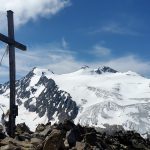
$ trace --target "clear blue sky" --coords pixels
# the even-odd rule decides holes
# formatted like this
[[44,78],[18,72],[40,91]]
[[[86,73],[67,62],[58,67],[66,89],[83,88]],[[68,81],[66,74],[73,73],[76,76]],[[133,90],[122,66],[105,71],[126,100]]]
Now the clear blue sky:
[[[150,1],[148,0],[86,0],[71,0],[67,2],[70,4],[66,6],[55,14],[38,15],[34,20],[30,18],[24,23],[18,26],[15,33],[16,35],[16,39],[24,43],[28,46],[28,53],[35,54],[38,58],[42,54],[42,59],[34,63],[34,59],[29,65],[27,62],[25,73],[29,69],[35,66],[48,67],[58,73],[70,72],[76,69],[81,65],[87,64],[96,67],[103,64],[109,65],[121,71],[133,70],[149,77],[150,73],[149,69],[150,59]],[[67,65],[67,62],[64,63],[63,59],[70,60],[71,64],[71,67],[68,63],[68,70],[61,70],[62,67],[59,65]],[[48,59],[54,59],[47,55],[57,55],[61,57],[60,59],[55,58],[56,62],[53,60],[52,62]],[[44,58],[45,62],[41,64],[41,63]],[[23,53],[21,53],[21,59],[22,58]],[[65,55],[69,56],[66,59]],[[51,67],[51,62],[54,65]],[[38,56],[37,55],[37,53],[41,53]],[[22,69],[20,72],[24,72]],[[60,64],[58,62],[60,60]],[[60,67],[59,69],[58,64]]]
[[[86,0],[76,0],[72,1],[72,5],[51,18],[41,18],[34,22],[30,22],[26,24],[22,27],[16,32],[16,37],[29,45],[40,44],[59,41],[63,36],[73,50],[83,53],[84,51],[83,57],[90,59],[89,56],[85,57],[85,53],[89,49],[94,45],[99,43],[113,50],[113,56],[119,56],[124,55],[129,53],[133,53],[138,55],[144,59],[149,59],[150,55],[150,0],[127,0],[123,1],[119,0]],[[109,31],[105,30],[105,26],[111,29]]]

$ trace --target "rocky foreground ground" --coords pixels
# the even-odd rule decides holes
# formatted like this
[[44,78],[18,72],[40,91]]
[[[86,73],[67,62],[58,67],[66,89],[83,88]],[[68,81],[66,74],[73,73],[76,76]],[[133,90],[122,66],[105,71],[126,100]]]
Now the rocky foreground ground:
[[7,136],[0,130],[0,150],[150,150],[150,140],[142,138],[139,134],[133,131],[124,131],[123,129],[114,131],[115,130],[109,129],[109,130],[114,132],[107,132],[108,130],[95,129],[93,128],[87,127],[83,127],[79,125],[75,125],[72,121],[66,121],[63,123],[51,125],[51,123],[45,124],[47,125],[42,124],[38,125],[35,132],[34,133],[30,131],[28,127],[23,123],[24,124],[19,124],[16,126],[16,130],[15,137],[14,139]]

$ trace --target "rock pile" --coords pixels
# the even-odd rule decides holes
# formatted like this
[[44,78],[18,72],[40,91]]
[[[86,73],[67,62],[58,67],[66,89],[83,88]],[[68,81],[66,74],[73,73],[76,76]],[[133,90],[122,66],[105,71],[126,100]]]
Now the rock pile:
[[38,125],[35,132],[34,133],[30,131],[28,127],[23,123],[16,126],[16,130],[15,137],[14,139],[9,137],[2,133],[2,130],[0,130],[0,150],[150,150],[150,140],[148,139],[144,139],[137,133],[133,131],[126,131],[122,130],[114,132],[111,132],[111,135],[106,132],[100,132],[100,130],[89,127],[83,127],[79,125],[75,125],[72,121],[67,120],[62,123],[51,125],[51,123],[45,124],[47,125],[41,124]]

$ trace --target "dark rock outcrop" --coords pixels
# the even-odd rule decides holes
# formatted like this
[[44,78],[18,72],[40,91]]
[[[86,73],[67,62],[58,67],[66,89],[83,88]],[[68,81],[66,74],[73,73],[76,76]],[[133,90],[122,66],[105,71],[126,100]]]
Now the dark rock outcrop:
[[62,123],[58,124],[51,125],[51,123],[45,124],[47,125],[42,124],[38,125],[36,131],[33,133],[29,131],[25,124],[17,125],[15,138],[13,139],[9,137],[1,138],[0,143],[0,149],[3,150],[21,150],[25,149],[32,150],[97,150],[150,150],[150,140],[142,138],[139,134],[133,131],[126,131],[118,130],[115,132],[111,132],[111,134],[107,134],[106,132],[101,132],[97,131],[93,128],[89,127],[83,127],[79,125],[75,125],[73,122],[68,120]]
[[41,93],[37,99],[36,102],[36,108],[39,108],[36,111],[36,113],[38,113],[40,117],[44,116],[44,115],[47,111],[47,116],[49,120],[53,119],[53,116],[56,112],[58,117],[58,118],[60,122],[64,121],[66,119],[74,119],[78,113],[78,108],[76,104],[72,99],[70,95],[68,93],[58,89],[57,85],[55,84],[54,80],[50,79],[49,79],[45,88]]
[[[39,116],[40,117],[47,116],[49,122],[57,117],[59,122],[63,122],[65,119],[72,120],[77,116],[79,108],[78,107],[75,101],[73,101],[71,95],[68,93],[64,91],[59,89],[59,88],[53,79],[49,79],[46,75],[46,73],[39,70],[37,72],[37,68],[33,68],[33,70],[29,72],[26,76],[16,81],[16,101],[19,106],[23,105],[29,112],[36,112]],[[9,91],[9,82],[8,82],[4,84],[0,84],[0,94],[4,94],[8,89]],[[40,89],[40,91],[37,95],[36,91]],[[4,95],[9,97],[9,92],[8,95]]]

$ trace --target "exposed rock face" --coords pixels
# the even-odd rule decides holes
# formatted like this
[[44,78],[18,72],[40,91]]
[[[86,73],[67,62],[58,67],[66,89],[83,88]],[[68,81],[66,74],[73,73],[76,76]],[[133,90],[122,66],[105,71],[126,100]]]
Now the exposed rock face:
[[105,73],[109,73],[107,72],[111,73],[115,73],[119,72],[109,67],[105,66],[101,68],[98,68],[95,72],[99,74]]
[[[69,93],[66,92],[58,89],[57,85],[56,85],[54,80],[50,79],[49,79],[45,76],[43,72],[42,71],[42,75],[39,79],[35,86],[30,88],[30,90],[27,90],[30,85],[30,77],[31,79],[34,75],[34,70],[27,75],[27,76],[17,83],[21,89],[18,89],[17,93],[18,99],[21,98],[29,98],[24,103],[25,108],[32,112],[35,112],[39,114],[39,117],[43,117],[46,113],[49,121],[50,120],[53,119],[53,115],[56,113],[58,117],[59,121],[63,121],[65,119],[74,119],[76,116],[78,112],[78,107],[77,107],[75,102],[72,99]],[[39,96],[35,97],[34,94],[35,93],[37,89],[36,87],[41,87],[39,86],[44,86],[44,87]],[[36,103],[35,104],[31,103],[33,104],[30,103],[34,101],[36,101]],[[33,95],[33,97],[30,96]]]
[[[60,122],[64,120],[65,119],[74,119],[76,116],[78,112],[78,109],[75,102],[73,101],[72,100],[71,96],[67,93],[63,91],[57,89],[59,88],[57,86],[54,81],[55,80],[49,79],[45,88],[42,92],[37,99],[36,104],[36,111],[39,115],[41,118],[47,111],[47,115],[49,119],[49,120],[54,119],[51,117],[55,114],[54,113],[60,114],[58,116],[58,118]],[[66,95],[68,96],[65,96]],[[41,106],[43,107],[40,107]]]
[[[79,70],[75,72],[61,75],[55,74],[48,70],[44,69],[35,68],[31,71],[24,77],[16,81],[16,101],[19,106],[18,115],[20,116],[16,117],[16,122],[19,123],[26,122],[26,123],[32,131],[35,131],[36,125],[43,123],[45,124],[50,121],[52,124],[56,122],[62,122],[66,119],[73,120],[78,123],[84,126],[90,126],[103,127],[106,123],[111,125],[116,124],[123,126],[124,129],[129,130],[134,130],[138,132],[142,135],[150,134],[150,116],[149,118],[150,110],[150,79],[147,79],[133,72],[129,71],[124,73],[118,72],[111,68],[106,66],[95,69],[89,68],[88,66],[84,66]],[[9,84],[8,82],[4,84],[0,84],[0,117],[4,114],[4,118],[7,122],[9,114],[7,111],[9,108]],[[69,138],[72,133],[68,133],[68,138]]]
[[[44,75],[47,73],[40,71],[38,72],[36,68],[34,68],[34,69],[21,79],[16,81],[16,101],[19,106],[23,105],[29,112],[35,112],[39,115],[39,119],[40,118],[47,115],[48,121],[58,118],[56,119],[60,122],[64,121],[65,119],[69,119],[74,120],[78,113],[78,107],[70,95],[70,94],[62,90],[60,90],[53,79],[47,79],[49,78]],[[5,94],[6,91],[9,91],[9,82],[8,82],[4,84],[5,85],[0,84],[0,94]],[[5,96],[9,97],[9,94],[5,95]]]
[[[65,122],[58,124],[51,125],[51,123],[38,125],[38,126],[35,133],[33,133],[29,131],[25,124],[17,125],[19,129],[19,131],[16,127],[16,135],[14,139],[7,137],[1,137],[0,144],[0,149],[3,150],[56,150],[149,150],[150,148],[150,140],[148,139],[143,139],[138,133],[131,131],[124,131],[118,130],[115,132],[111,133],[111,135],[104,132],[99,132],[97,131],[93,128],[87,127],[83,127],[79,125],[75,125],[72,121],[66,120]],[[45,134],[42,133],[44,132]]]

